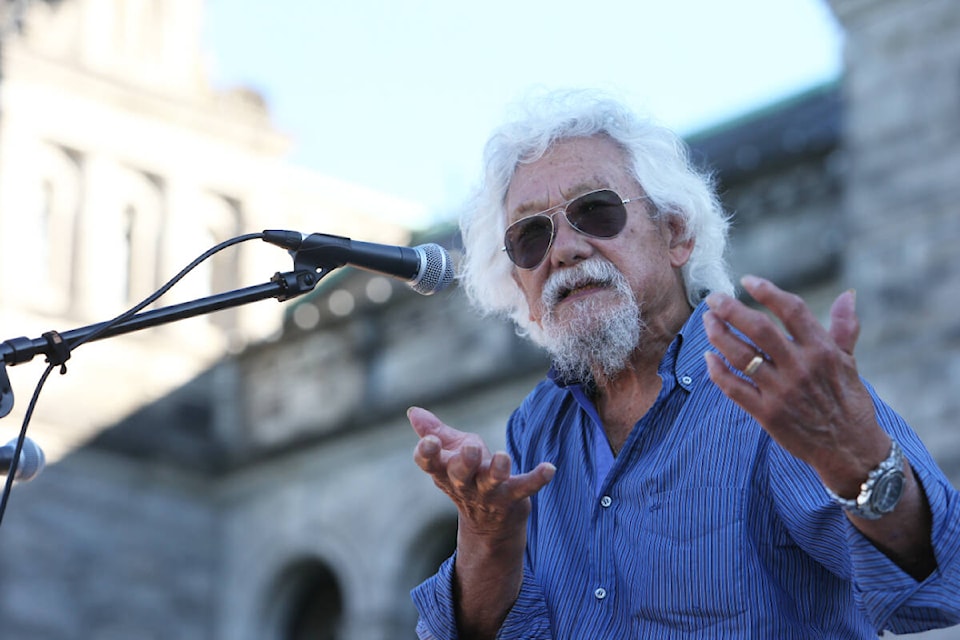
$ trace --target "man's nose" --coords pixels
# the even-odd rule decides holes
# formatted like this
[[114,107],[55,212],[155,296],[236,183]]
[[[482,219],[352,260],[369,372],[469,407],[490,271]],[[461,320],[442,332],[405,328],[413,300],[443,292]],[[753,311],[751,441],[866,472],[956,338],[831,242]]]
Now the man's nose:
[[593,251],[593,247],[588,237],[575,229],[561,211],[554,218],[554,238],[548,258],[554,266],[569,266],[577,263],[589,257]]

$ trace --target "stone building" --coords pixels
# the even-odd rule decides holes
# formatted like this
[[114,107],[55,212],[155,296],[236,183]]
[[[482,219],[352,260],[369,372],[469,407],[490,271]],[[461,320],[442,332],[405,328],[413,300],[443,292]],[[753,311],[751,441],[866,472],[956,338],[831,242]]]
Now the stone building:
[[[410,232],[374,212],[418,213],[416,205],[287,164],[283,159],[291,142],[271,125],[263,98],[247,89],[215,89],[208,79],[200,38],[204,1],[195,0],[1,0],[0,19],[0,341],[20,337],[36,338],[48,330],[64,331],[108,320],[143,299],[205,250],[228,238],[269,228],[319,230],[394,244],[406,244]],[[108,425],[185,383],[225,354],[265,340],[279,331],[284,306],[270,300],[83,346],[68,362],[69,375],[50,378],[30,425],[30,437],[42,445],[52,470],[69,453]],[[116,624],[111,616],[131,582],[116,579],[101,556],[126,544],[113,544],[98,523],[104,512],[82,499],[84,478],[107,480],[112,465],[96,463],[91,474],[68,475],[62,487],[82,493],[34,503],[26,493],[20,506],[40,518],[35,530],[53,534],[40,556],[53,561],[60,553],[67,573],[25,588],[14,565],[32,555],[29,528],[25,543],[2,534],[2,633],[9,637],[147,637],[164,632],[166,621],[140,634]],[[151,308],[264,283],[293,266],[285,251],[258,241],[224,251],[192,273]],[[16,435],[43,366],[42,358],[6,369],[17,401],[2,423],[3,444]],[[192,510],[188,504],[142,500],[157,518],[207,519],[207,504]],[[116,566],[137,573],[166,559],[146,551],[131,561],[121,552]],[[101,497],[121,510],[143,498],[123,480],[115,488],[123,497]],[[146,517],[139,520],[159,539],[173,545],[177,537]],[[155,610],[171,615],[167,590],[157,581]],[[140,624],[151,624],[133,606],[121,615]],[[208,611],[210,600],[195,599],[195,606]],[[197,557],[206,562],[212,555],[197,547]],[[95,520],[69,522],[72,513]],[[5,522],[20,520],[12,506]],[[173,637],[205,637],[192,632]]]
[[[410,460],[415,438],[403,414],[412,403],[427,406],[452,425],[481,433],[496,446],[509,413],[546,370],[544,357],[503,323],[476,317],[456,288],[425,299],[380,276],[342,269],[327,277],[314,293],[287,307],[280,338],[250,343],[160,399],[130,414],[17,491],[0,535],[0,627],[18,638],[182,638],[220,640],[331,638],[375,640],[413,637],[414,612],[406,593],[448,554],[455,540],[455,515],[448,501]],[[830,0],[847,35],[844,78],[689,138],[696,159],[716,169],[727,208],[736,214],[731,259],[735,273],[758,272],[802,294],[821,315],[838,292],[854,286],[863,326],[857,355],[863,372],[918,430],[956,485],[960,483],[960,433],[955,424],[960,385],[956,309],[960,272],[951,258],[960,228],[957,206],[960,124],[960,5],[950,0]],[[457,251],[456,230],[439,228],[413,242],[436,240]],[[960,628],[923,636],[960,639]]]
[[[200,39],[204,0],[75,0],[0,3],[10,28],[2,41],[0,144],[0,338],[37,337],[49,329],[64,331],[110,319],[146,297],[205,250],[228,238],[273,227],[353,235],[378,242],[403,243],[409,235],[405,228],[375,217],[377,211],[413,212],[416,206],[356,185],[346,184],[282,162],[291,142],[271,125],[263,98],[247,89],[220,90],[210,86]],[[266,302],[86,346],[71,363],[71,375],[51,381],[30,430],[54,460],[103,427],[181,384],[222,355],[277,331],[283,306]],[[258,241],[222,252],[198,268],[152,307],[173,304],[268,281],[274,273],[293,268],[286,252]],[[43,364],[38,361],[10,371],[19,399],[9,423],[18,422]],[[13,10],[19,6],[23,25],[18,31]]]

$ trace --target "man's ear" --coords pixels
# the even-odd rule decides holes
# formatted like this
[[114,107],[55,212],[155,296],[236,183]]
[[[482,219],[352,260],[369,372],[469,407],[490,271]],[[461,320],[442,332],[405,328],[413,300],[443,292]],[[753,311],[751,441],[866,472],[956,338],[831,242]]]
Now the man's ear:
[[664,225],[668,243],[668,252],[670,256],[672,267],[679,268],[686,264],[689,259],[695,245],[695,238],[688,233],[687,227],[684,219],[677,215],[668,215]]

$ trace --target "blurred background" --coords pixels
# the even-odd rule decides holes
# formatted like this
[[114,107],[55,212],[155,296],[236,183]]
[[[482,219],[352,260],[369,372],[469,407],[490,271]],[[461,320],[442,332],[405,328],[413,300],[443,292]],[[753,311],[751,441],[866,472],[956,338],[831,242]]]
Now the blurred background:
[[[956,322],[960,275],[955,258],[960,232],[960,5],[953,0],[816,0],[655,3],[600,1],[585,8],[566,2],[484,3],[482,7],[439,2],[247,3],[212,0],[0,0],[0,340],[71,329],[109,319],[149,295],[201,252],[228,238],[275,227],[329,233],[389,244],[441,243],[458,256],[457,210],[478,177],[482,144],[516,98],[543,87],[596,86],[616,92],[685,135],[696,161],[716,172],[726,207],[736,216],[730,258],[735,274],[758,273],[802,294],[821,315],[838,292],[855,287],[863,328],[857,354],[861,369],[889,402],[912,422],[953,482],[960,482],[960,325]],[[16,486],[0,531],[0,628],[9,637],[40,639],[412,639],[415,614],[407,592],[437,567],[455,545],[456,518],[449,502],[411,462],[415,439],[403,412],[417,403],[500,447],[508,414],[546,370],[546,359],[501,322],[476,317],[456,287],[427,298],[377,274],[342,268],[327,276],[312,293],[285,303],[269,300],[86,345],[46,385],[28,433],[46,452],[49,465],[37,479]],[[283,250],[257,241],[228,249],[191,274],[154,307],[263,283],[293,265]],[[15,437],[44,364],[39,359],[7,368],[17,402],[0,425],[0,445]],[[960,638],[958,629],[923,637]]]

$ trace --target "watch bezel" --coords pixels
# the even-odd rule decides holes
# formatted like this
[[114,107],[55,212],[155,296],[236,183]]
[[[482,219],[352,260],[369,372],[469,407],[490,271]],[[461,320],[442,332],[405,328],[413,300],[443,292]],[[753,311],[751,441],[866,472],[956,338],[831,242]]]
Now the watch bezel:
[[[846,511],[860,518],[875,520],[893,511],[902,497],[905,488],[904,457],[902,450],[896,441],[892,439],[890,453],[878,466],[869,473],[867,478],[861,486],[861,491],[855,499],[842,498],[827,487],[826,488],[832,499]],[[900,484],[895,488],[891,487],[890,483],[896,479]]]
[[[878,477],[870,493],[868,508],[872,511],[881,514],[886,514],[893,511],[901,498],[905,487],[905,475],[902,469],[891,469]],[[895,480],[898,484],[891,492],[891,484]]]

